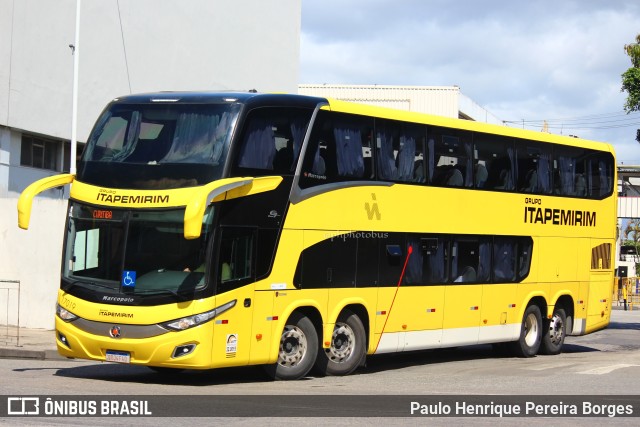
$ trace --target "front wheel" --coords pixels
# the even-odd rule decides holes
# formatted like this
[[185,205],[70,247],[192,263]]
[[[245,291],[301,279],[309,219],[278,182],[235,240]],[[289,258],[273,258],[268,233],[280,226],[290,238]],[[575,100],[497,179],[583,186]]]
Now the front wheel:
[[299,313],[294,313],[287,321],[282,333],[280,341],[278,359],[276,363],[266,367],[266,371],[273,379],[280,380],[295,380],[304,377],[311,369],[315,361],[318,348],[318,337],[317,332],[313,324],[309,318]]
[[518,340],[512,343],[512,350],[514,354],[520,357],[532,357],[536,355],[541,345],[542,327],[541,313],[539,307],[536,305],[529,305],[525,311],[522,322],[520,336]]
[[355,314],[350,311],[345,310],[336,321],[332,335],[330,348],[319,348],[315,366],[316,370],[323,375],[331,375],[336,376],[349,374],[355,370],[363,359],[366,351],[366,333],[361,319]]
[[566,336],[566,315],[564,309],[558,308],[554,310],[552,318],[545,322],[545,328],[542,340],[540,352],[546,355],[556,355],[560,353]]

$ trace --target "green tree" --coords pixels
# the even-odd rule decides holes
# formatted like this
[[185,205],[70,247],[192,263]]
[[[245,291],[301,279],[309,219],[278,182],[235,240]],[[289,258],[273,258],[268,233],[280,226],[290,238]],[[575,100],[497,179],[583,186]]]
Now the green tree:
[[631,219],[627,224],[625,228],[624,233],[625,238],[629,240],[629,243],[633,244],[637,249],[640,243],[640,219]]
[[624,47],[625,52],[630,58],[632,65],[633,66],[622,74],[622,91],[626,91],[628,95],[624,107],[625,111],[628,113],[635,111],[640,111],[640,33],[636,37],[636,43],[627,44]]

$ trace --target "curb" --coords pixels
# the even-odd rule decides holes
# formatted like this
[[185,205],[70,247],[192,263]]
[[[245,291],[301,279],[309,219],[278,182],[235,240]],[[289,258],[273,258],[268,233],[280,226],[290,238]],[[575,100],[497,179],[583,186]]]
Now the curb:
[[57,350],[31,350],[20,348],[12,348],[4,347],[0,349],[0,359],[16,359],[39,360],[69,360],[63,357],[58,354]]

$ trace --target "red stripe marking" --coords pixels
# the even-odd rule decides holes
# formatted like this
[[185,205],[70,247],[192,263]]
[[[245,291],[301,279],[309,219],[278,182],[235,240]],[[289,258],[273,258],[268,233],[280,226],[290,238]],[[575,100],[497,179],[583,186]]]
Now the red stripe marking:
[[376,352],[378,347],[381,340],[382,334],[383,334],[392,309],[399,289],[401,285],[405,273],[409,258],[413,251],[412,246],[408,246],[407,255],[404,264],[400,277],[397,284],[396,290],[389,309],[389,314],[386,318],[378,342],[374,351],[374,353]]

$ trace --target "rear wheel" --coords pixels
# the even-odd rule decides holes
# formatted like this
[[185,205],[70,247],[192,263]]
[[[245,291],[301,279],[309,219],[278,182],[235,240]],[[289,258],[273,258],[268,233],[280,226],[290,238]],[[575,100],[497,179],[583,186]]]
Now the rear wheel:
[[541,345],[542,331],[542,323],[540,310],[537,305],[529,305],[525,311],[523,317],[519,339],[511,344],[511,347],[514,354],[520,357],[532,357],[536,355]]
[[315,367],[317,371],[324,375],[347,375],[355,370],[359,365],[365,355],[366,349],[366,335],[364,327],[360,318],[349,310],[345,310],[340,316],[336,322],[333,330],[330,347],[326,349],[320,347],[318,351]]
[[554,310],[552,318],[545,322],[545,327],[541,345],[540,353],[548,355],[555,355],[561,352],[566,334],[566,315],[564,309],[558,308]]
[[284,328],[280,339],[278,360],[275,364],[267,366],[266,371],[271,377],[277,380],[293,380],[303,378],[311,369],[315,361],[318,348],[318,337],[317,332],[313,324],[309,318],[299,313],[294,313],[288,320]]

